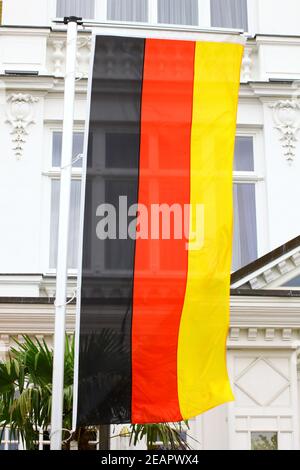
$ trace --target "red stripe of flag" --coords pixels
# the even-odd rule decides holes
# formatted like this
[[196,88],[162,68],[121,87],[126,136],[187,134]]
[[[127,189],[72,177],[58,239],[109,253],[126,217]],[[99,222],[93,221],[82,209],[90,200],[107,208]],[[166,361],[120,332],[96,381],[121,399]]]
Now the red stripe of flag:
[[[170,239],[162,240],[161,227],[159,239],[137,239],[136,244],[132,330],[132,423],[179,421],[183,419],[179,407],[177,377],[177,352],[179,328],[185,293],[188,264],[188,252],[186,248],[188,233],[177,241],[172,230]],[[140,167],[138,203],[146,205],[150,215],[152,204],[180,204],[183,212],[184,204],[189,204],[190,196],[190,144],[193,96],[194,63],[195,43],[186,41],[158,40],[146,40],[142,101]],[[151,230],[151,221],[149,216],[149,230]]]

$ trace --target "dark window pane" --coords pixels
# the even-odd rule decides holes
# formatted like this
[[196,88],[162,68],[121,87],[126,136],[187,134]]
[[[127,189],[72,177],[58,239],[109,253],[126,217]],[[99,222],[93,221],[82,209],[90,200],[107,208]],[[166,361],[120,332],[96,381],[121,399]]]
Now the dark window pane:
[[[127,239],[123,240],[117,238],[116,240],[110,239],[106,239],[105,260],[105,268],[109,270],[114,270],[115,273],[123,270],[127,272],[130,268],[134,251],[134,243],[129,244]],[[129,181],[117,179],[115,180],[106,180],[105,187],[105,196],[107,201],[109,201],[117,210],[119,207],[119,196],[126,196],[128,207],[136,203],[135,196],[135,192],[136,184],[135,180]],[[116,211],[117,221],[116,225],[117,235],[119,232],[119,223],[120,223],[118,210]],[[135,217],[128,217],[130,223]]]
[[235,148],[234,171],[254,171],[254,162],[253,141],[253,137],[249,136],[237,136],[235,143]]
[[132,148],[136,148],[136,146],[139,146],[139,134],[122,133],[124,134],[114,133],[106,133],[106,168],[134,168],[136,164],[136,155],[132,152]]

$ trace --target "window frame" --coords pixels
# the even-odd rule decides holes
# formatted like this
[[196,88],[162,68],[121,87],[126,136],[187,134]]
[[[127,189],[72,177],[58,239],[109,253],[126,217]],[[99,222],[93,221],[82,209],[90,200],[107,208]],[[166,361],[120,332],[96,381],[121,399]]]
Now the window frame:
[[[60,179],[61,173],[60,167],[53,167],[52,164],[53,138],[53,132],[63,132],[62,123],[57,123],[45,126],[44,138],[46,153],[44,156],[44,162],[42,174],[43,180],[43,201],[42,205],[43,209],[42,224],[43,228],[40,259],[42,260],[43,270],[46,275],[56,275],[56,268],[50,268],[51,227],[51,203],[52,181]],[[80,167],[72,167],[72,181],[82,181],[82,177],[83,169]],[[85,130],[84,126],[84,122],[74,122],[73,134],[79,132],[84,135]],[[68,268],[68,276],[77,276],[78,269],[73,268]]]
[[[199,10],[198,26],[189,28],[193,29],[201,28],[206,29],[211,29],[210,0],[198,0],[198,12]],[[245,33],[253,34],[258,31],[258,0],[247,0],[248,20],[248,31]],[[148,23],[132,22],[123,22],[121,23],[130,25],[134,24],[138,25],[161,26],[165,26],[161,23],[157,23],[158,10],[157,5],[157,0],[148,0]],[[94,20],[105,23],[114,24],[118,24],[121,22],[115,21],[107,20],[107,0],[95,0],[95,9]],[[50,18],[56,18],[56,4],[57,0],[50,0],[51,4],[50,3],[49,14]]]
[[268,225],[268,212],[267,210],[265,168],[264,159],[263,140],[262,129],[256,127],[242,126],[237,126],[236,137],[252,137],[253,141],[254,171],[233,171],[233,184],[255,184],[256,210],[257,240],[257,256],[260,257],[267,252],[269,244]]

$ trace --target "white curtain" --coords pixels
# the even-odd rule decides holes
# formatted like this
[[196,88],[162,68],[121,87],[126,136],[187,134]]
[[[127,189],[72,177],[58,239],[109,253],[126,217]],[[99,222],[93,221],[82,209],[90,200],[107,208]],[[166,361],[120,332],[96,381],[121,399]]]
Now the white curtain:
[[254,172],[254,158],[253,137],[251,136],[237,136],[235,143],[235,148],[234,171],[241,171]]
[[57,17],[74,16],[82,17],[88,19],[93,19],[95,15],[95,0],[57,0],[57,9],[56,13]]
[[[73,269],[77,269],[78,258],[79,230],[80,206],[81,185],[81,181],[73,180],[71,188],[70,218],[69,233],[68,264],[68,268]],[[51,209],[50,243],[50,269],[56,269],[58,249],[58,236],[59,214],[60,184],[60,180],[52,180]]]
[[148,0],[108,0],[107,9],[107,16],[108,20],[117,21],[148,22]]
[[[83,132],[74,132],[73,135],[73,141],[72,154],[73,162],[72,166],[76,168],[82,167],[82,158],[76,160],[77,157],[82,154],[83,150],[83,146],[84,134]],[[56,168],[61,166],[62,139],[62,132],[53,132],[52,147],[52,166]]]
[[244,29],[246,32],[248,29],[247,0],[211,0],[211,27],[217,27]]
[[158,0],[158,23],[176,24],[185,25],[198,25],[198,0]]
[[234,185],[234,230],[233,253],[232,270],[235,271],[253,261],[257,258],[257,237],[256,208],[255,184],[247,184],[239,183]]

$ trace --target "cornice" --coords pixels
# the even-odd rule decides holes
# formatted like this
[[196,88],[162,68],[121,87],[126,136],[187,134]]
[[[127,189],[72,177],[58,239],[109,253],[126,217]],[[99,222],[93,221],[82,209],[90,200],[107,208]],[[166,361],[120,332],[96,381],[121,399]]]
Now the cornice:
[[[300,298],[293,298],[283,299],[275,297],[258,298],[242,296],[242,297],[235,296],[231,298],[231,309],[230,324],[231,328],[263,328],[300,329]],[[42,332],[45,334],[52,334],[54,326],[54,315],[55,311],[53,299],[49,302],[32,303],[32,299],[27,303],[0,303],[0,333],[19,334],[29,332]],[[74,304],[68,306],[67,324],[69,329],[74,328],[75,322],[75,311],[76,307]]]
[[[2,74],[0,76],[0,80],[3,84],[6,90],[14,90],[23,91],[23,90],[35,92],[40,92],[45,94],[50,93],[56,93],[60,94],[60,95],[64,93],[64,78],[57,78],[52,75],[24,76],[11,76]],[[87,81],[86,77],[76,81],[76,92],[79,96],[87,93]]]
[[251,296],[235,296],[231,298],[231,314],[230,323],[231,327],[258,327],[296,328],[300,328],[300,298],[257,297]]
[[286,253],[267,263],[263,266],[249,273],[244,275],[237,281],[231,284],[232,289],[236,289],[245,286],[254,290],[257,289],[272,289],[283,285],[295,277],[300,273],[300,245]]
[[257,46],[264,45],[283,45],[292,46],[290,45],[300,46],[300,36],[278,35],[266,35],[260,34],[255,36],[255,43]]
[[29,90],[35,92],[47,92],[52,89],[55,85],[55,81],[54,77],[49,75],[29,76],[10,76],[2,74],[0,76],[0,80],[4,85],[6,90],[16,90],[20,91],[25,90]]
[[23,36],[38,37],[47,37],[49,36],[51,32],[51,28],[49,27],[35,27],[13,26],[7,25],[9,26],[0,26],[0,36],[5,36],[9,35],[20,36],[25,37]]

